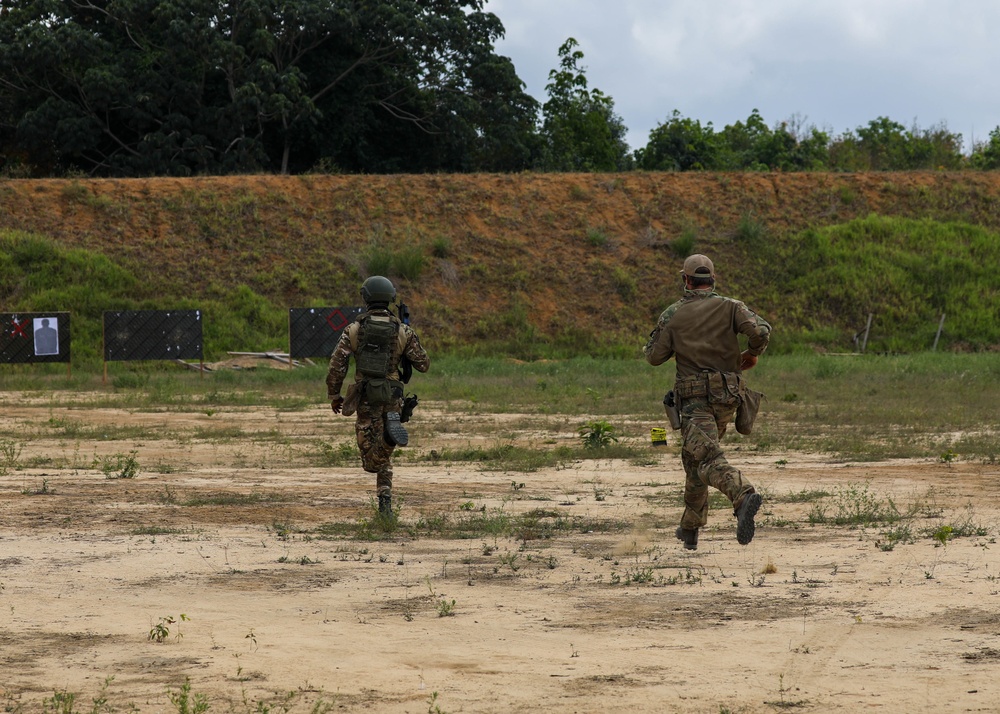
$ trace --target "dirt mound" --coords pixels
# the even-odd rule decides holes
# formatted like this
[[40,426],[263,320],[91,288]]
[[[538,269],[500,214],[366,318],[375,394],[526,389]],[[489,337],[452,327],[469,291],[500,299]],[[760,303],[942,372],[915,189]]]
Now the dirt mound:
[[[843,222],[873,213],[963,221],[1000,228],[1000,176],[990,172],[850,174],[690,173],[332,176],[254,176],[177,179],[0,181],[0,227],[48,235],[62,244],[101,251],[135,269],[164,295],[195,295],[241,283],[272,299],[289,304],[356,303],[358,278],[375,265],[387,265],[414,309],[414,323],[441,343],[501,337],[518,340],[534,331],[570,341],[629,336],[640,342],[652,319],[678,292],[677,276],[686,242],[715,258],[723,292],[749,297],[768,271],[739,238],[741,224],[753,220],[778,238],[807,227]],[[752,306],[780,320],[783,305],[760,304]],[[414,247],[422,258],[405,265],[393,260]]]

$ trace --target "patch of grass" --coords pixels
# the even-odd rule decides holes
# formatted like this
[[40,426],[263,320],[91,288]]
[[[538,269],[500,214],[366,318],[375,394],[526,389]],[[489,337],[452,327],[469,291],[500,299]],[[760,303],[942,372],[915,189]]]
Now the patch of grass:
[[742,214],[735,231],[735,237],[737,241],[752,245],[759,244],[767,237],[768,233],[767,227],[760,218],[755,217],[751,210]]
[[670,242],[670,248],[676,257],[683,259],[691,255],[695,252],[695,248],[697,241],[697,235],[695,230],[691,228],[687,228],[683,230],[679,236]]
[[826,524],[868,527],[875,525],[897,523],[902,515],[891,498],[884,498],[869,488],[869,484],[851,483],[836,490],[832,498],[833,514],[828,514],[829,508],[826,502],[815,504],[809,515],[809,522],[815,524]]
[[422,249],[418,246],[406,245],[392,255],[391,274],[410,281],[417,281],[421,276],[426,264],[426,257]]
[[320,449],[317,459],[320,466],[341,467],[356,464],[360,458],[360,453],[355,442],[342,442],[335,446],[327,442],[321,442]]
[[911,527],[908,523],[901,523],[881,532],[880,536],[875,541],[876,546],[881,550],[886,552],[891,551],[899,544],[910,544],[915,541]]
[[830,492],[820,489],[804,489],[798,492],[772,496],[769,500],[777,502],[792,503],[807,503],[821,500],[830,496]]
[[437,236],[432,240],[431,247],[431,253],[434,257],[443,259],[452,256],[452,242],[447,236]]
[[610,275],[610,279],[615,292],[625,301],[631,300],[637,295],[638,289],[638,284],[636,278],[625,268],[619,265],[615,265],[612,269]]
[[586,232],[585,237],[588,244],[594,247],[604,248],[608,246],[609,238],[605,229],[598,227],[589,227]]
[[101,471],[107,479],[132,479],[137,477],[140,472],[140,466],[137,457],[138,451],[132,450],[128,454],[118,453],[108,456],[98,457],[97,462]]

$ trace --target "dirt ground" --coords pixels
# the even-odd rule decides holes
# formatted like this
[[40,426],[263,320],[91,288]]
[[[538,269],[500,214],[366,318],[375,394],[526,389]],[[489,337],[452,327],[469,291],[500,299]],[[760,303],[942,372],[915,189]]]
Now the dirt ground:
[[[695,712],[854,711],[921,712],[1000,710],[1000,548],[994,542],[1000,516],[1000,466],[967,462],[908,461],[838,464],[819,455],[731,453],[731,459],[767,494],[756,537],[747,548],[736,544],[732,512],[718,504],[696,552],[685,552],[674,538],[682,473],[675,446],[649,450],[649,465],[620,460],[586,461],[535,472],[482,471],[478,463],[436,463],[412,458],[449,445],[489,443],[490,415],[450,415],[424,404],[405,457],[396,469],[396,499],[402,501],[400,529],[379,541],[356,538],[370,510],[374,479],[354,465],[319,467],[305,457],[322,443],[350,442],[352,423],[319,407],[299,412],[230,408],[201,412],[135,412],[89,406],[53,407],[36,395],[2,393],[0,426],[22,450],[0,478],[0,700],[8,711],[197,711],[202,696],[212,711],[546,712],[660,711]],[[809,524],[813,492],[841,493],[860,486],[904,509],[918,503],[913,542],[882,550],[880,530]],[[426,525],[534,512],[533,526],[509,537],[480,532],[463,539]],[[533,432],[529,419],[506,415],[496,429],[518,429],[519,438],[534,445],[573,440],[576,433]],[[100,458],[134,451],[141,470],[135,478],[107,478]],[[962,521],[989,532],[938,543],[923,531]],[[162,643],[148,637],[159,625],[166,629]]]

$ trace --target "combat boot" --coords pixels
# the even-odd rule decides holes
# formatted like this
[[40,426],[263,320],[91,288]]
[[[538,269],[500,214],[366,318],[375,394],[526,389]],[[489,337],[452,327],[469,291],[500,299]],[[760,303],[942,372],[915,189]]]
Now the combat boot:
[[682,541],[686,550],[696,550],[698,541],[698,529],[690,529],[679,527],[675,530],[675,535],[677,539]]
[[401,422],[401,414],[398,412],[390,412],[385,415],[385,434],[386,440],[390,445],[405,446],[408,444],[408,434]]
[[378,508],[380,515],[387,518],[392,517],[391,492],[387,491],[383,491],[378,493]]
[[755,524],[754,519],[762,503],[762,499],[761,495],[755,492],[750,492],[744,496],[739,508],[734,511],[737,518],[737,540],[739,544],[744,545],[749,544],[752,540],[755,534]]

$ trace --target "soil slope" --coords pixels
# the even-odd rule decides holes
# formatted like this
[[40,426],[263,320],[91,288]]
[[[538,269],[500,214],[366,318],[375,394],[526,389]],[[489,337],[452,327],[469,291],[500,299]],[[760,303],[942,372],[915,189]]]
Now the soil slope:
[[677,294],[681,236],[694,239],[693,249],[715,257],[722,292],[742,297],[773,320],[793,319],[780,298],[768,298],[776,304],[754,304],[755,287],[770,278],[774,266],[762,265],[739,235],[740,222],[753,221],[766,229],[769,240],[788,240],[802,228],[840,223],[872,213],[962,221],[1000,229],[1000,178],[997,174],[928,172],[849,174],[689,173],[334,176],[255,176],[178,179],[0,181],[0,227],[48,235],[60,243],[104,252],[140,273],[160,295],[195,295],[243,283],[280,304],[355,303],[359,276],[368,274],[375,254],[394,256],[416,247],[424,259],[423,266],[393,271],[422,331],[439,342],[468,342],[489,337],[516,340],[532,330],[574,341],[633,336],[639,343],[653,318]]

